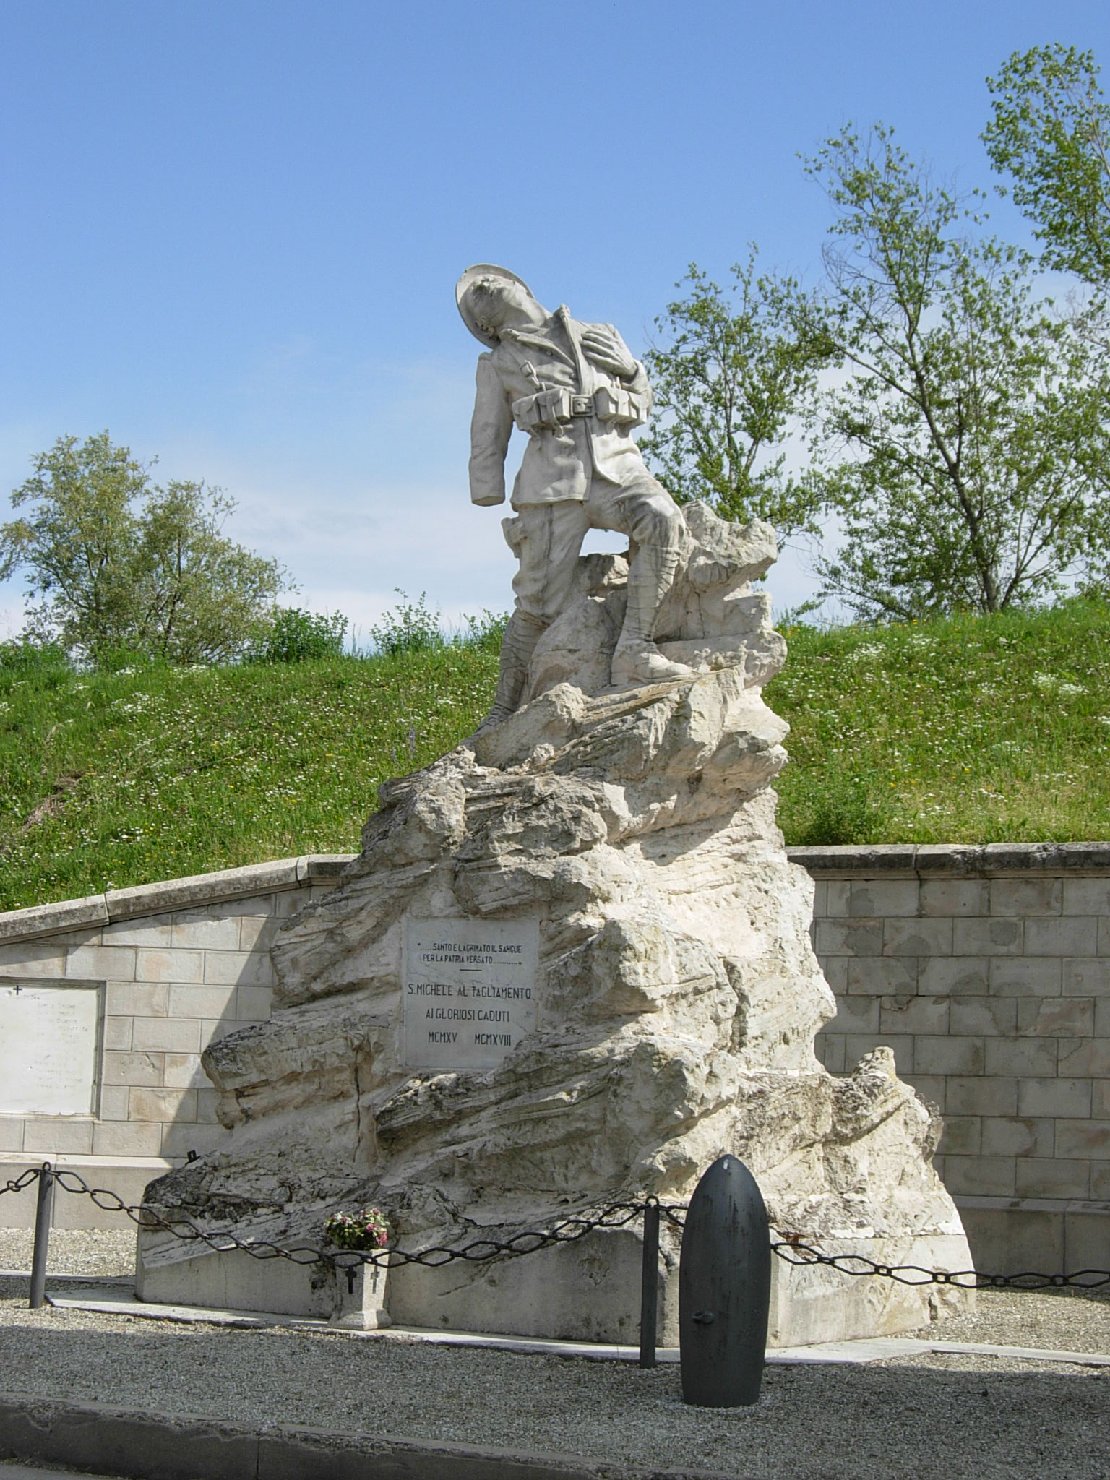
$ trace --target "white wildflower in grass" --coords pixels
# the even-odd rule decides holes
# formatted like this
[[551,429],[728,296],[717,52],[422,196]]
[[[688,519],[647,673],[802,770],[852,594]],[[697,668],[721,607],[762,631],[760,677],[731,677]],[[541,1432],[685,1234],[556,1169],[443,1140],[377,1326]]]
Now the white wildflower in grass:
[[861,643],[849,652],[846,656],[848,661],[855,662],[884,656],[884,649],[881,645],[873,643]]
[[1033,675],[1033,684],[1043,692],[1052,692],[1059,696],[1072,697],[1085,693],[1086,689],[1083,685],[1061,680],[1058,676],[1035,671]]

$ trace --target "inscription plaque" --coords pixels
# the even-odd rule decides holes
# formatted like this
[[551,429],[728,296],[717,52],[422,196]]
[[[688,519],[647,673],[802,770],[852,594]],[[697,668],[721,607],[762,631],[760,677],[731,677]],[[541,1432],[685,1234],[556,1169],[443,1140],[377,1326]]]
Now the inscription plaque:
[[0,984],[0,1113],[27,1115],[90,1115],[94,1109],[100,1000],[98,983],[51,985],[15,982]]
[[538,923],[535,919],[493,922],[460,918],[410,919],[406,921],[403,976],[404,1062],[408,1067],[454,1070],[474,1070],[496,1067],[536,1024],[535,983],[538,959]]

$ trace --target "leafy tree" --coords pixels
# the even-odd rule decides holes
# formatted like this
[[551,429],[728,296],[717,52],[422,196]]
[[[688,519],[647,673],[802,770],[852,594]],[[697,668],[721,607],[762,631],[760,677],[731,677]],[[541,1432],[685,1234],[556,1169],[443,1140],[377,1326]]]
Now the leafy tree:
[[137,535],[134,506],[146,490],[148,475],[126,448],[113,447],[106,432],[78,446],[76,438],[60,438],[51,450],[34,458],[34,475],[10,496],[14,508],[27,508],[27,514],[0,526],[0,580],[8,577],[21,566],[29,567],[29,594],[42,599],[29,609],[29,635],[43,641],[57,631],[67,644],[88,650],[124,647],[130,635],[133,600],[131,570],[121,554],[133,550]]
[[1049,266],[1073,271],[1093,283],[1110,283],[1110,106],[1103,94],[1093,53],[1056,43],[1013,53],[987,85],[993,97],[993,118],[982,135],[993,165],[1001,174],[1010,176],[1013,200],[1035,224],[1035,234],[1044,244],[1044,259]]
[[30,597],[28,632],[39,642],[53,639],[97,665],[123,650],[176,663],[218,661],[238,655],[247,647],[274,596],[289,583],[278,562],[259,557],[223,537],[219,527],[234,503],[201,483],[173,482],[160,488],[126,447],[113,446],[106,431],[81,442],[65,436],[33,460],[34,474],[10,496],[19,516],[0,526],[0,579],[25,569]]
[[782,446],[792,421],[812,391],[828,344],[794,280],[757,274],[754,246],[745,261],[732,267],[733,284],[727,292],[693,264],[678,288],[689,288],[686,296],[671,303],[656,325],[668,340],[646,354],[659,417],[640,446],[667,488],[680,503],[703,498],[725,519],[767,519],[785,536],[797,531],[815,532],[817,509],[810,490],[789,474]]
[[878,125],[865,140],[849,130],[831,140],[806,167],[826,188],[837,211],[826,252],[831,330],[842,358],[842,378],[826,394],[817,428],[815,483],[843,519],[844,540],[836,559],[822,566],[826,584],[862,616],[908,618],[960,608],[991,612],[1058,592],[1069,570],[1097,563],[1110,547],[1110,502],[1106,498],[1110,450],[1104,418],[1108,377],[1084,323],[1057,315],[1049,302],[1034,299],[1028,257],[992,240],[974,240],[975,217],[950,192],[933,183],[895,143],[892,130]]
[[222,662],[242,654],[253,641],[275,595],[289,584],[278,563],[256,555],[221,535],[222,524],[234,509],[234,500],[202,483],[171,481],[165,488],[151,487],[139,526],[134,558],[140,647],[173,663]]

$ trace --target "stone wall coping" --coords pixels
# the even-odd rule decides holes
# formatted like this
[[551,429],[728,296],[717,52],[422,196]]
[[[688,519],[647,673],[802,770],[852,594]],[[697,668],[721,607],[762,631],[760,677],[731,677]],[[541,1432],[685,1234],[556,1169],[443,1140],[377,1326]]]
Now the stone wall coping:
[[1031,1213],[1038,1212],[1106,1216],[1110,1215],[1110,1202],[1068,1198],[1045,1198],[954,1194],[953,1198],[959,1210],[998,1212],[1018,1211]]
[[816,877],[855,878],[898,875],[923,878],[944,876],[976,878],[1038,874],[1101,874],[1110,872],[1110,840],[1078,843],[911,844],[791,847],[787,851],[790,859]]
[[[147,1171],[160,1175],[174,1167],[174,1160],[160,1156],[130,1156],[110,1153],[100,1154],[60,1152],[48,1155],[22,1151],[0,1152],[0,1167],[5,1178],[17,1177],[30,1168],[42,1168],[45,1159],[53,1166],[60,1169],[71,1168],[78,1171],[97,1171],[106,1168],[140,1172]],[[96,1121],[97,1117],[88,1116],[79,1118]],[[25,1119],[50,1119],[50,1117],[29,1117]],[[95,1284],[95,1277],[90,1276],[90,1282]],[[74,1120],[80,1117],[66,1117]]]
[[0,944],[35,939],[81,928],[94,928],[123,920],[129,920],[259,895],[268,894],[336,880],[356,854],[326,854],[294,857],[119,890],[108,890],[101,894],[0,913]]
[[[0,913],[0,944],[40,938],[68,931],[160,914],[337,880],[358,854],[339,853],[299,856],[146,885]],[[904,844],[794,847],[787,849],[790,860],[819,878],[916,877],[996,877],[1039,873],[1077,875],[1110,873],[1110,841],[1100,842],[963,845],[959,844]]]

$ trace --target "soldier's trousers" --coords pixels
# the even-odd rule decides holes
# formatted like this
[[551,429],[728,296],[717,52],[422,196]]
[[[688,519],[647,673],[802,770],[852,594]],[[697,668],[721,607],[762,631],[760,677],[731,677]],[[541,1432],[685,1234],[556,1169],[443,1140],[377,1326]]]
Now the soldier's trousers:
[[646,474],[632,482],[619,486],[594,478],[586,499],[515,506],[515,517],[504,521],[506,539],[521,563],[512,584],[520,610],[547,626],[567,607],[574,593],[578,558],[586,533],[591,527],[625,533],[636,548],[652,548],[671,555],[678,550],[683,523],[677,506],[661,484]]

